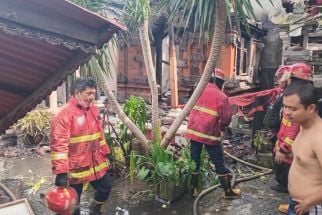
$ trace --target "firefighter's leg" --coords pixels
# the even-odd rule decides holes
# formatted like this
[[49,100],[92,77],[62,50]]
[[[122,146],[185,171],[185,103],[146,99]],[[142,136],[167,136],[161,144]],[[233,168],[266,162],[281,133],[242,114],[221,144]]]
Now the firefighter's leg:
[[201,151],[203,146],[203,144],[199,142],[191,140],[191,152],[190,150],[191,158],[194,162],[195,160],[196,166],[196,171],[192,174],[191,181],[191,191],[193,196],[196,197],[199,195],[198,187],[199,179],[200,158]]
[[101,209],[103,205],[104,204],[105,204],[109,196],[111,190],[112,184],[112,178],[109,173],[106,173],[101,179],[90,182],[90,183],[92,186],[96,191],[94,195],[94,198],[90,205],[90,211],[89,215],[100,215],[102,214]]
[[221,144],[217,144],[219,145],[205,145],[207,151],[211,159],[214,164],[216,169],[216,173],[218,174],[220,183],[222,188],[224,189],[224,198],[229,199],[237,198],[241,196],[241,191],[238,189],[232,189],[231,184],[231,178],[228,170],[225,166],[223,149]]
[[74,215],[80,215],[80,210],[79,206],[80,202],[80,198],[83,190],[83,184],[70,184],[70,187],[74,188],[78,195],[78,199],[77,206],[74,211],[73,214]]

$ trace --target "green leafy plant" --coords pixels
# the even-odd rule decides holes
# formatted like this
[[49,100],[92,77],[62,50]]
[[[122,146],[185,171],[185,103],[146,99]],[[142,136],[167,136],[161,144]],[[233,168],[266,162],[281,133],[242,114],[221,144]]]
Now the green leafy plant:
[[254,141],[254,145],[257,152],[265,152],[268,145],[271,145],[271,143],[263,137],[263,135],[259,133],[257,133],[256,135],[255,133]]
[[47,109],[36,109],[32,111],[27,113],[25,117],[21,119],[16,123],[13,126],[17,134],[18,138],[22,143],[23,145],[30,146],[39,144],[41,141],[47,138],[48,139],[51,120],[54,114]]
[[169,183],[173,184],[177,186],[183,186],[187,183],[190,184],[191,175],[195,170],[196,166],[194,161],[191,160],[188,152],[186,149],[182,150],[179,158],[175,159],[172,153],[165,149],[161,147],[159,143],[151,144],[150,154],[146,155],[140,155],[133,152],[131,153],[130,164],[130,176],[132,183],[135,177],[137,177],[137,179],[146,181],[151,187],[152,191],[156,192],[159,187],[160,183]]
[[[144,132],[147,121],[147,107],[145,101],[140,97],[135,96],[131,96],[125,103],[123,106],[124,113],[128,116],[141,131]],[[132,144],[131,144],[134,138],[133,134],[129,132],[129,130],[127,126],[123,123],[122,122],[119,126],[121,131],[120,134],[120,140],[124,145],[126,151],[126,155],[130,155],[130,154],[132,150]]]

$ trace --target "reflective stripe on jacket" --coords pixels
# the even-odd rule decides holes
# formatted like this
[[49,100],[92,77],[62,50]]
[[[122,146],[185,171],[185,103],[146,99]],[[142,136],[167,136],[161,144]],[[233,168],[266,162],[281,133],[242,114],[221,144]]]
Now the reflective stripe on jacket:
[[229,125],[231,118],[231,112],[227,96],[214,84],[208,83],[204,91],[198,100],[196,104],[190,113],[188,125],[185,136],[189,139],[211,145],[215,144],[219,144],[221,140],[221,127],[226,127]]
[[99,119],[99,113],[96,107],[92,105],[88,108],[84,108],[77,103],[76,99],[72,98],[70,100],[54,118],[51,125],[51,138],[50,142],[52,167],[53,174],[65,173],[69,173],[70,183],[75,184],[96,180],[104,176],[109,168],[109,163],[105,156],[110,153],[110,149],[105,140],[101,123]]
[[[277,136],[278,142],[277,141],[278,146],[284,153],[289,155],[290,154],[292,153],[292,145],[294,142],[294,141],[300,130],[300,125],[297,123],[292,122],[288,119],[286,114],[283,113],[282,121],[281,124],[280,129]],[[293,158],[289,156],[287,156],[286,163],[291,163]]]

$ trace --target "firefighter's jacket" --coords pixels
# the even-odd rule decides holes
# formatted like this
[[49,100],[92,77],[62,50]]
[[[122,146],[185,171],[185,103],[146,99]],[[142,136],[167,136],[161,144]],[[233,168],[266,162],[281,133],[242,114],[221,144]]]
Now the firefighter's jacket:
[[300,130],[300,125],[297,123],[289,121],[288,117],[284,112],[283,114],[280,129],[277,136],[277,145],[280,149],[280,153],[286,154],[286,158],[285,162],[291,164],[293,158],[292,155],[292,145],[294,141]]
[[51,125],[51,132],[50,141],[52,170],[53,174],[65,173],[69,173],[69,182],[72,184],[84,183],[98,179],[104,176],[110,167],[110,163],[106,157],[111,151],[105,140],[101,122],[99,118],[99,111],[93,104],[86,108],[80,105],[75,98],[72,97],[69,101],[55,116]]
[[231,111],[227,97],[215,84],[209,83],[193,108],[190,113],[188,125],[186,133],[186,138],[206,144],[212,145],[215,144],[219,144],[221,140],[221,128],[225,128],[229,125],[231,118]]

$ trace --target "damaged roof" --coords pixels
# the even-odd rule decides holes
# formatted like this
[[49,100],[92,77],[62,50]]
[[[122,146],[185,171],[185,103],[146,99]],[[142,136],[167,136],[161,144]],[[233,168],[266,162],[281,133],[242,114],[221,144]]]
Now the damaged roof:
[[38,104],[44,99],[63,82],[63,80],[79,66],[90,58],[104,43],[108,42],[117,31],[126,29],[123,25],[114,20],[107,19],[93,13],[65,0],[0,0],[0,98],[0,132],[4,131],[10,126]]

